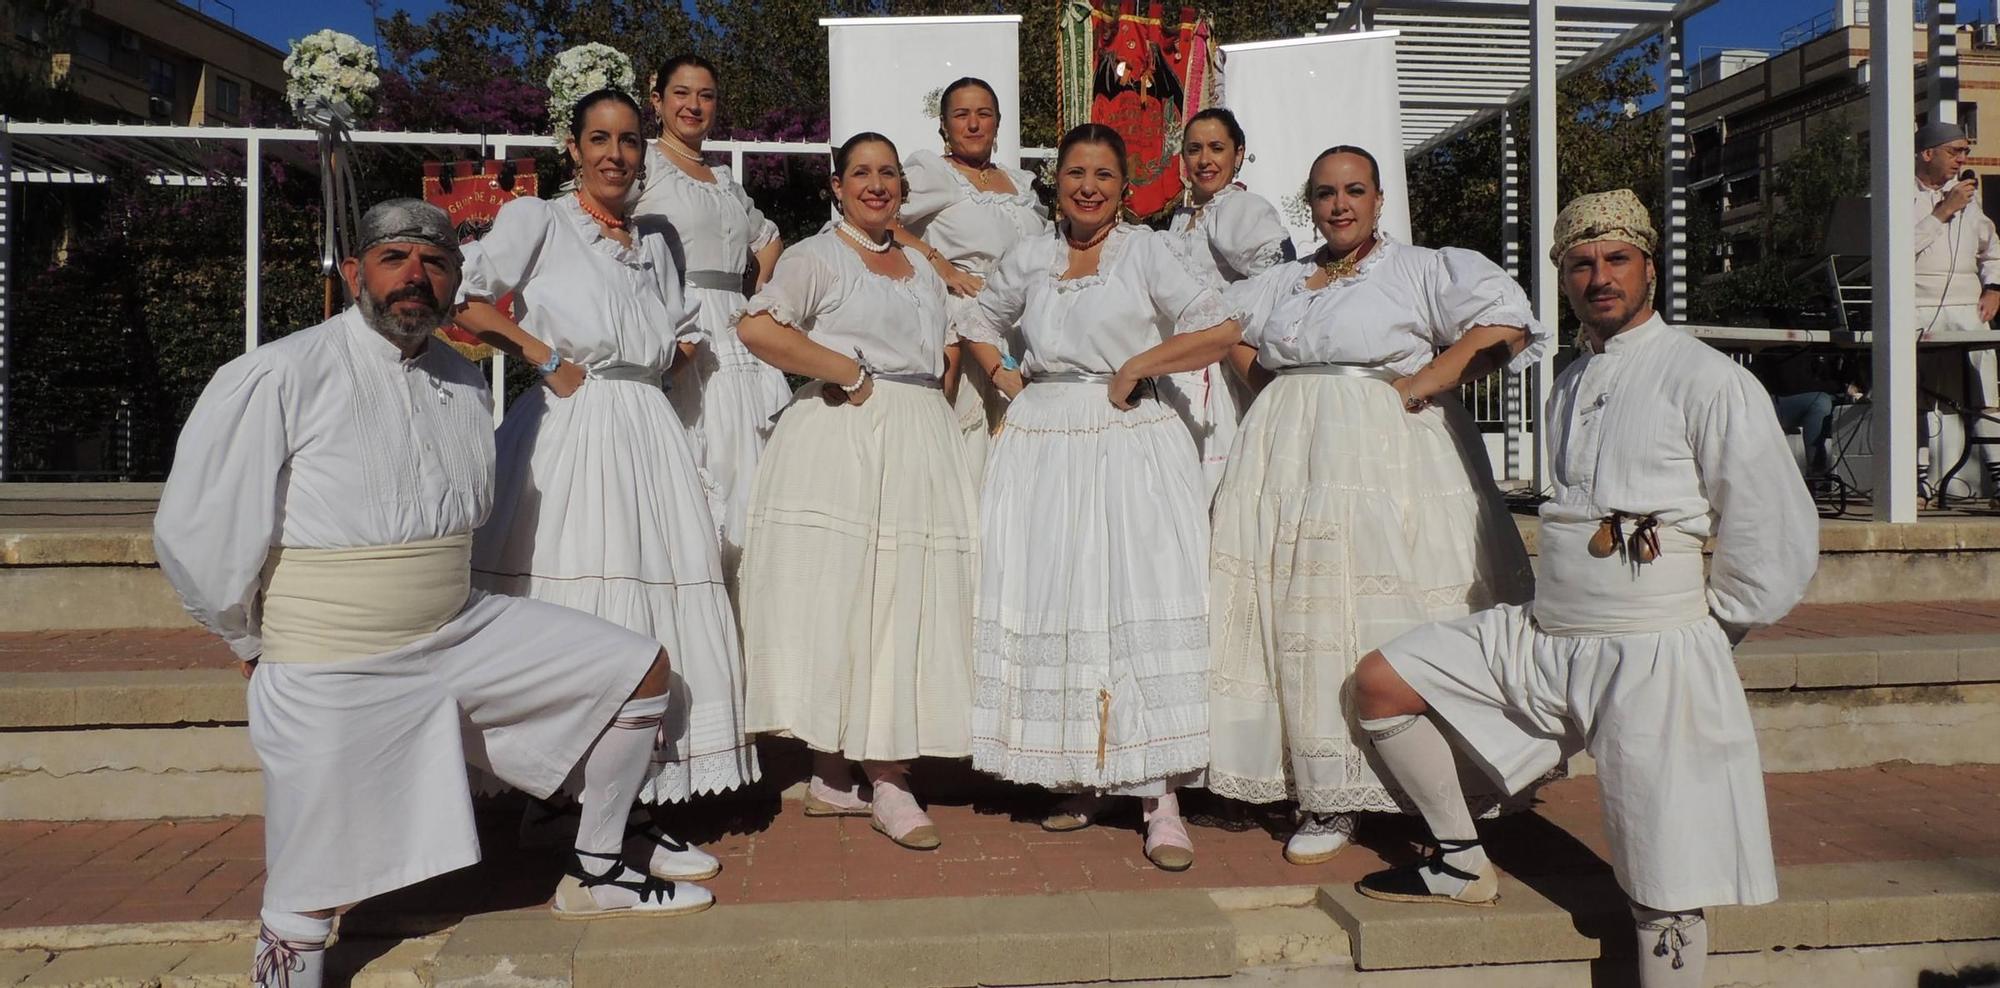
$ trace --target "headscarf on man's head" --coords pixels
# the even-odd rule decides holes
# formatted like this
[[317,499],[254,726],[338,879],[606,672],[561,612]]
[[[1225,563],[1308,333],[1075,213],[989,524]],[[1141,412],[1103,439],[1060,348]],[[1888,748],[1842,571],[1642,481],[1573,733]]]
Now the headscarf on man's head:
[[1564,254],[1577,246],[1604,241],[1620,241],[1637,247],[1651,257],[1657,255],[1658,237],[1646,208],[1634,192],[1628,188],[1579,196],[1560,212],[1555,223],[1549,257],[1553,264],[1561,265]]
[[1920,153],[1959,140],[1970,140],[1967,133],[1959,124],[1937,121],[1926,124],[1917,129],[1915,136],[1915,148]]
[[379,203],[368,210],[362,217],[356,239],[356,257],[383,243],[419,243],[437,247],[456,259],[462,258],[459,240],[446,211],[434,204],[416,198],[396,198]]

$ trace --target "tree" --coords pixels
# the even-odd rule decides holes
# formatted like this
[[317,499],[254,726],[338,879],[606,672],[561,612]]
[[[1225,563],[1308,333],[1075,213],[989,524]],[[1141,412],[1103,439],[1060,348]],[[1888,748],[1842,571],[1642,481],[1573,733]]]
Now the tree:
[[[1653,208],[1657,222],[1664,170],[1661,133],[1663,122],[1658,112],[1638,113],[1636,108],[1656,93],[1660,46],[1656,40],[1633,48],[1595,69],[1560,81],[1557,92],[1557,199],[1564,203],[1581,194],[1629,187]],[[1422,245],[1467,247],[1498,259],[1501,255],[1501,126],[1497,117],[1406,162],[1414,239]],[[1529,181],[1531,153],[1527,106],[1511,109],[1522,183]]]

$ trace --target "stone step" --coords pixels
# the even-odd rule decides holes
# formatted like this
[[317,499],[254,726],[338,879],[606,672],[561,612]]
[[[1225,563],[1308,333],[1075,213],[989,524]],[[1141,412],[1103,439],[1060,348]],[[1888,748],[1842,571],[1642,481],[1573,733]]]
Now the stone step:
[[[158,484],[0,485],[0,598],[9,602],[0,612],[0,632],[117,628],[184,628],[192,626],[158,568],[151,540],[151,514],[160,489]],[[1822,521],[1820,567],[1805,599],[1810,603],[1850,603],[1952,599],[2000,586],[2000,515],[1959,513],[1932,514],[1918,524],[1892,525],[1857,519],[1830,519]],[[1539,523],[1533,514],[1514,515],[1530,553],[1537,551]]]
[[[1127,982],[1345,986],[1582,986],[1629,965],[1634,943],[1622,896],[1607,878],[1503,880],[1503,900],[1492,910],[1380,902],[1361,898],[1347,886],[1003,896],[719,907],[691,917],[567,924],[538,909],[486,914],[422,933],[344,927],[328,962],[357,988],[421,988],[772,985],[858,985],[922,988]],[[1936,972],[2000,957],[2000,858],[1784,867],[1779,903],[1711,910],[1711,974],[1738,984],[1911,984],[1860,976],[1912,966]],[[71,927],[0,931],[0,985],[9,988],[217,988],[244,985],[252,924],[183,924],[188,927]],[[1804,973],[1816,967],[1834,978],[1806,981],[1769,976],[1772,971]],[[1815,965],[1796,956],[1842,962]]]
[[[247,738],[243,680],[232,668],[0,673],[0,819],[121,819],[143,806],[153,818],[250,815],[261,812],[261,777]],[[1768,773],[1812,772],[1902,761],[1941,765],[2000,762],[2000,633],[1981,634],[1761,640],[1739,646],[1738,660]],[[1575,775],[1593,771],[1589,758],[1582,756],[1570,767]]]
[[[1781,900],[1765,905],[1709,910],[1710,950],[1721,953],[1783,949],[1989,939],[2000,933],[2000,858],[1975,858],[1796,866],[1780,870]],[[1500,904],[1486,908],[1379,902],[1344,886],[1322,888],[1322,905],[1349,936],[1356,967],[1370,970],[1450,967],[1472,964],[1511,964],[1630,956],[1634,947],[1631,920],[1622,895],[1609,875],[1537,878],[1528,883],[1503,875]]]

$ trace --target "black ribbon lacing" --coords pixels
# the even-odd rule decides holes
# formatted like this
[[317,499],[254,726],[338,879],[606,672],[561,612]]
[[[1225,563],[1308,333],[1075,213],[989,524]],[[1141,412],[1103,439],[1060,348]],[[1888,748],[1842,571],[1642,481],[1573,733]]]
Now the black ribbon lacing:
[[[637,895],[640,903],[655,902],[665,904],[676,896],[676,883],[647,874],[637,881],[616,877],[624,871],[622,856],[617,854],[601,854],[577,850],[567,872],[586,889],[609,885],[632,891]],[[613,867],[601,875],[589,873],[580,860],[585,857],[613,862]]]
[[1469,883],[1478,880],[1480,876],[1456,867],[1445,861],[1446,855],[1470,850],[1482,846],[1482,841],[1476,839],[1437,839],[1423,866],[1431,871],[1460,879]]
[[1673,919],[1656,922],[1641,922],[1639,928],[1649,932],[1658,930],[1659,936],[1651,952],[1656,957],[1665,957],[1672,953],[1671,968],[1679,971],[1684,965],[1682,950],[1690,943],[1686,931],[1702,921],[1704,917],[1697,915],[1677,915]]
[[290,940],[280,937],[267,927],[260,927],[259,938],[260,947],[253,966],[253,983],[259,988],[289,988],[292,974],[304,972],[306,966],[303,954],[323,951],[326,945],[325,941]]

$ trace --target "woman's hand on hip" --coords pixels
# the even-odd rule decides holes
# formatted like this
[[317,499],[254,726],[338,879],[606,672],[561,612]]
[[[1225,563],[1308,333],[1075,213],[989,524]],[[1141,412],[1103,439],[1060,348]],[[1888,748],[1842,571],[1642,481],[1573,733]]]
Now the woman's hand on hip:
[[545,376],[543,382],[558,398],[567,398],[574,394],[584,382],[586,377],[585,370],[579,365],[564,359],[555,371]]

